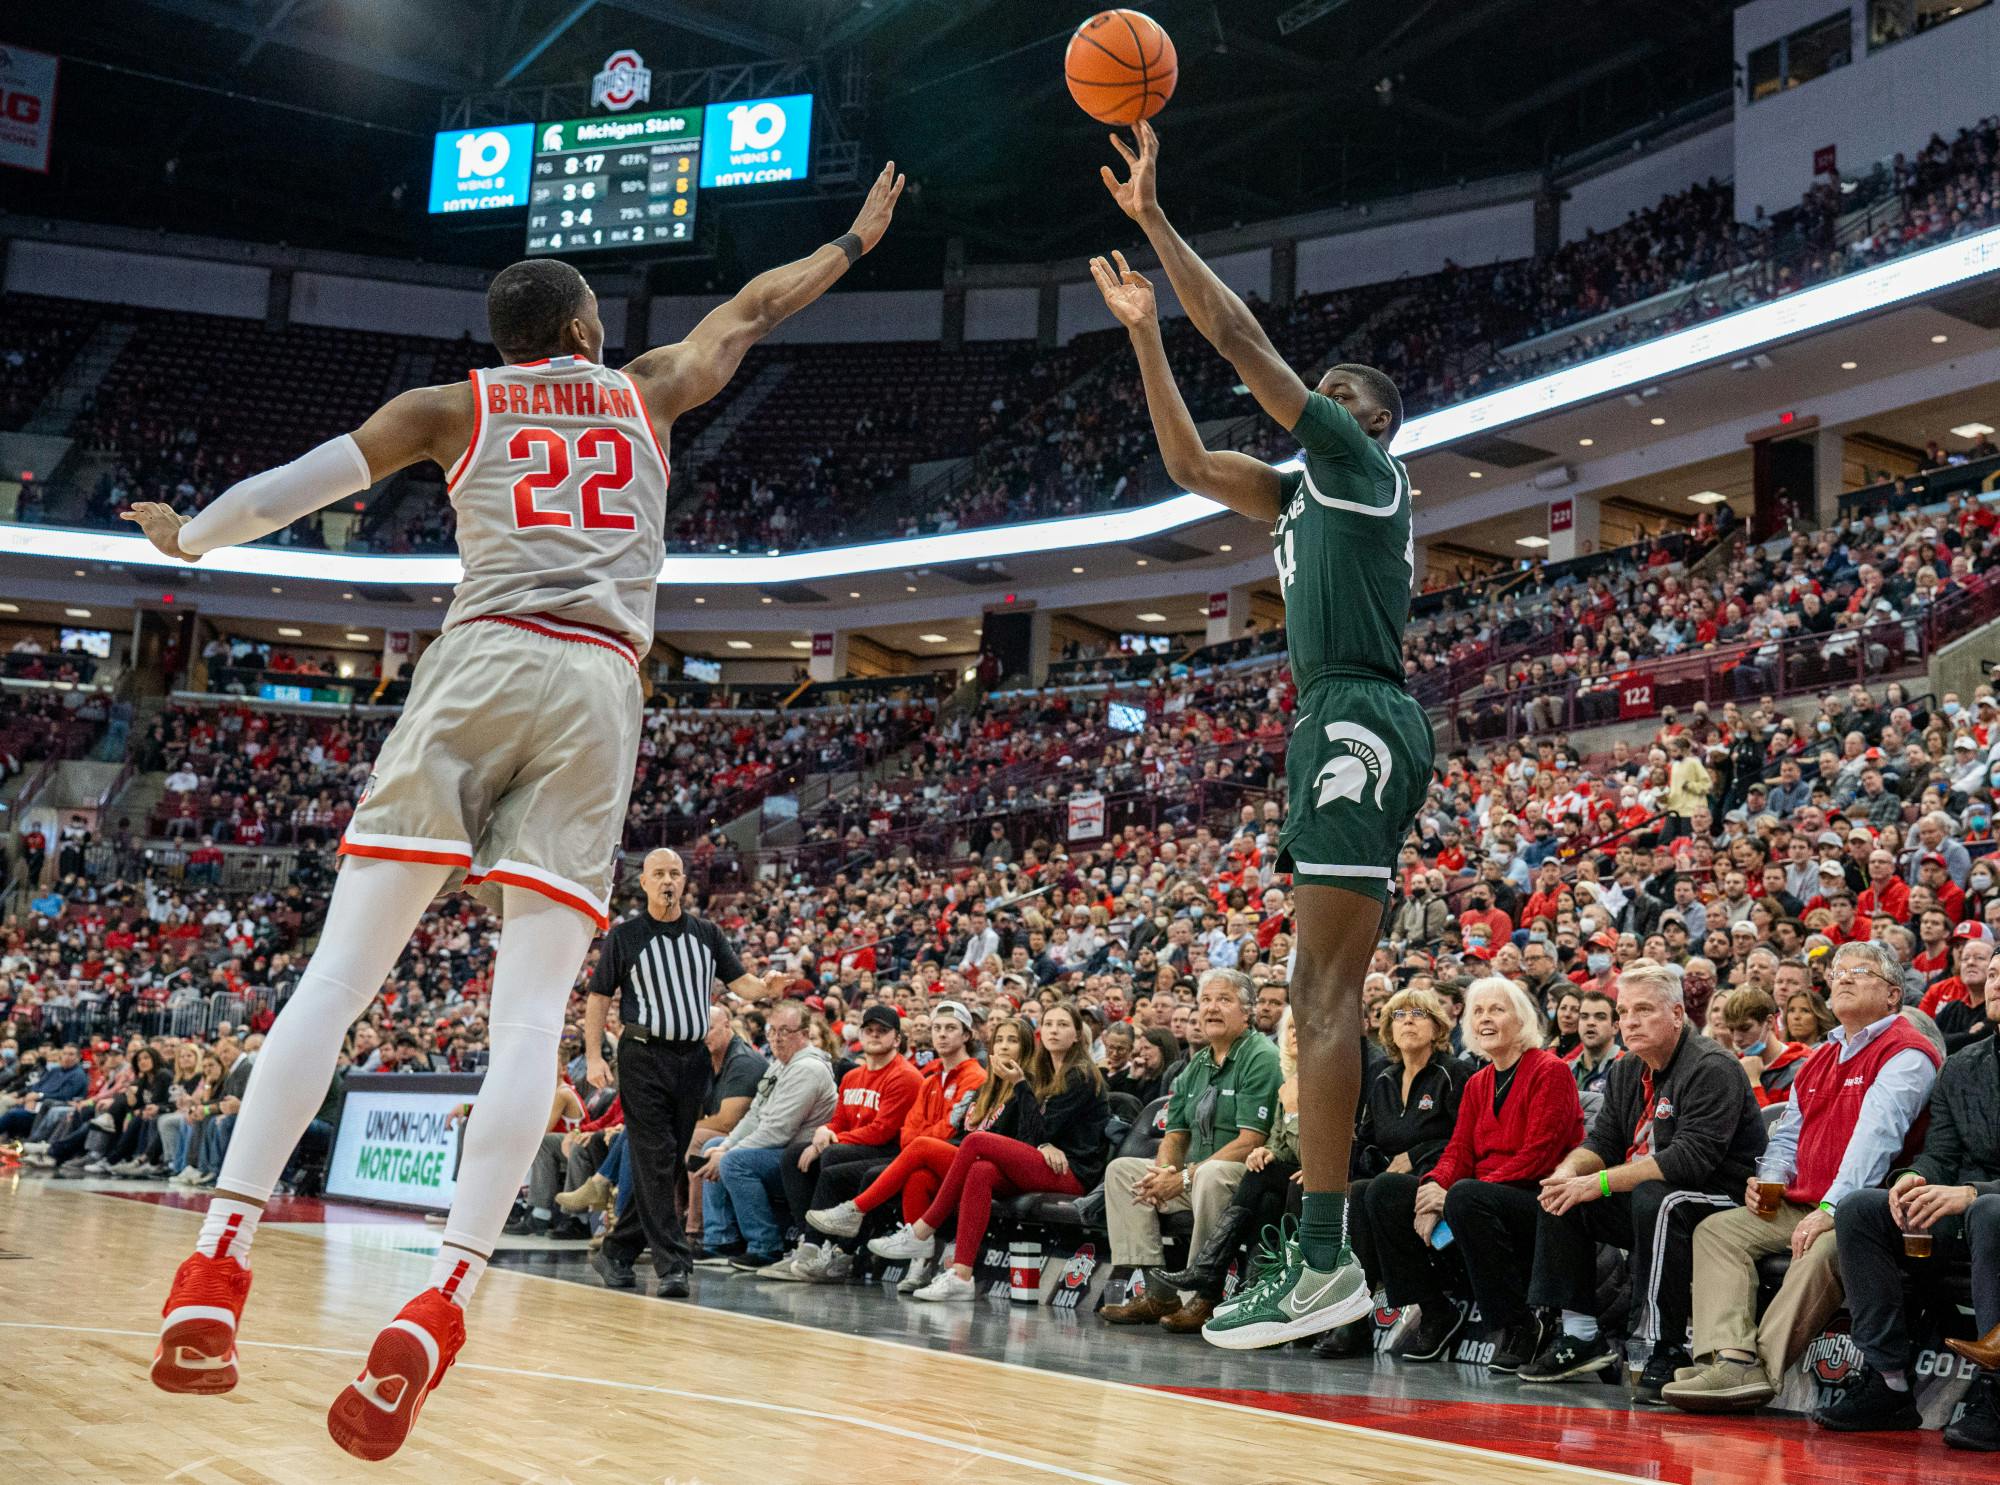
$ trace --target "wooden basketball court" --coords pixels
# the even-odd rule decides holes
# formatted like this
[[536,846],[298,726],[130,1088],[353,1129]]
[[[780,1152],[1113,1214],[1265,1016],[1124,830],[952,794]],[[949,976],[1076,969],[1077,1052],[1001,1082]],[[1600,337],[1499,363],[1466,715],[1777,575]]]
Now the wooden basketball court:
[[0,1477],[16,1480],[300,1482],[646,1481],[714,1485],[1069,1481],[1106,1485],[1469,1481],[1516,1485],[1627,1476],[904,1345],[492,1268],[469,1311],[469,1343],[402,1453],[380,1466],[349,1459],[326,1437],[323,1414],[379,1327],[425,1278],[434,1232],[370,1246],[267,1226],[259,1233],[238,1390],[223,1398],[168,1397],[145,1380],[164,1285],[198,1230],[197,1213],[10,1175],[0,1190]]

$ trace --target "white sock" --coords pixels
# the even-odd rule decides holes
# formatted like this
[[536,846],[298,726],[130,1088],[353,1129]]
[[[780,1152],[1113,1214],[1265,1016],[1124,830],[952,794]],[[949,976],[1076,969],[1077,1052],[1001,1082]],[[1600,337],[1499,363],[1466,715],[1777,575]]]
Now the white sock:
[[296,991],[277,1019],[255,1059],[215,1190],[263,1199],[268,1196],[327,1093],[344,1033],[378,992],[450,867],[373,858],[347,858],[337,877],[320,940]]
[[468,1250],[448,1244],[441,1248],[433,1263],[428,1287],[436,1288],[461,1308],[465,1308],[487,1266],[487,1259]]
[[[590,918],[525,888],[503,887],[503,927],[496,956],[489,1022],[491,1057],[481,1095],[465,1126],[453,1204],[443,1237],[449,1248],[490,1254],[548,1127],[557,1076],[557,1054],[564,1011],[596,929]],[[456,1294],[465,1295],[468,1286],[462,1278]]]
[[1564,1335],[1585,1341],[1593,1341],[1598,1338],[1599,1330],[1598,1319],[1594,1316],[1564,1309],[1562,1313],[1562,1327]]
[[1899,1392],[1909,1392],[1909,1385],[1906,1373],[1901,1368],[1893,1371],[1885,1371],[1881,1374],[1887,1386],[1892,1390]]
[[196,1252],[209,1257],[230,1257],[247,1269],[251,1244],[263,1211],[261,1205],[234,1200],[218,1194],[209,1204],[196,1246]]

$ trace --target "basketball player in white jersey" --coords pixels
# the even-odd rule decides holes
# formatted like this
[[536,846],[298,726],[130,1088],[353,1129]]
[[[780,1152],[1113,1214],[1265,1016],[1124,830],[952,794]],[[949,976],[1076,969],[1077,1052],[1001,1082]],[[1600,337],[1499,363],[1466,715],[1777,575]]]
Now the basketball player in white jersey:
[[426,907],[437,894],[467,885],[504,914],[489,1007],[491,1058],[476,1118],[467,1125],[453,1204],[429,1284],[377,1337],[361,1375],[332,1405],[328,1429],[345,1450],[370,1460],[393,1454],[464,1342],[463,1313],[547,1124],[564,1009],[593,936],[606,925],[611,876],[636,760],[641,697],[637,665],[650,646],[669,476],[665,439],[676,417],[720,392],[751,345],[820,296],[883,236],[904,183],[891,161],[876,180],[850,232],[805,258],[760,274],[677,344],[649,351],[620,371],[600,365],[604,337],[594,296],[576,269],[552,259],[522,261],[498,273],[487,295],[491,336],[509,364],[394,398],[354,432],[233,487],[192,520],[154,502],[127,513],[161,552],[184,560],[265,535],[427,457],[448,471],[464,573],[440,636],[418,662],[407,704],[339,848],[343,861],[317,951],[259,1053],[195,1251],[174,1276],[151,1378],[168,1392],[225,1393],[237,1380],[235,1335],[250,1284],[249,1251],[268,1196],[329,1084],[344,1032],[378,992]]

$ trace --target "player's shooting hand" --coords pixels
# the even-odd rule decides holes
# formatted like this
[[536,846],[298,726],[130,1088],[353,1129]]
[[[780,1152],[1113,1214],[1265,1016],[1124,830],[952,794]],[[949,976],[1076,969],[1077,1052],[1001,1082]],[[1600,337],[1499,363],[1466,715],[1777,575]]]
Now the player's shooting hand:
[[1133,128],[1134,137],[1139,146],[1137,154],[1114,132],[1110,137],[1111,143],[1129,168],[1129,178],[1121,183],[1109,165],[1100,167],[1101,176],[1116,203],[1126,215],[1136,221],[1158,211],[1156,188],[1156,170],[1158,154],[1158,137],[1148,122],[1142,121]]
[[864,252],[872,250],[884,234],[890,222],[896,202],[905,187],[905,177],[897,172],[894,160],[887,161],[874,182],[864,203],[850,229],[861,241]]
[[1157,306],[1153,286],[1144,276],[1130,269],[1121,253],[1114,253],[1116,266],[1101,256],[1092,258],[1090,265],[1093,277],[1108,307],[1121,324],[1129,329],[1157,321]]
[[181,550],[178,537],[179,531],[191,518],[179,515],[167,504],[156,502],[139,502],[120,514],[121,519],[138,525],[151,544],[163,554],[191,563],[198,561],[199,557]]

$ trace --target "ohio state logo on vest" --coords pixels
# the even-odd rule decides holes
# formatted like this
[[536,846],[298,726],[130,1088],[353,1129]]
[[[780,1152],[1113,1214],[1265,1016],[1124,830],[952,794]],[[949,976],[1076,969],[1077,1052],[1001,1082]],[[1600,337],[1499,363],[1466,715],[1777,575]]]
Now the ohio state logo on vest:
[[650,98],[651,72],[644,64],[640,54],[630,49],[621,49],[607,58],[602,69],[594,78],[591,100],[593,106],[602,106],[613,111],[622,111]]
[[1828,1329],[1808,1347],[1803,1358],[1804,1365],[1821,1383],[1831,1386],[1840,1384],[1861,1367],[1862,1359],[1857,1345],[1849,1333]]

